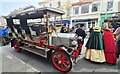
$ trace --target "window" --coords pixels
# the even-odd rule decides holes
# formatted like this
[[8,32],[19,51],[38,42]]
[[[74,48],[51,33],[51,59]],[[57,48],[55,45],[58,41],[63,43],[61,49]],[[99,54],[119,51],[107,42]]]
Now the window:
[[[71,3],[75,3],[80,2],[80,0],[71,0]],[[66,0],[68,1],[70,0]]]
[[70,9],[67,9],[67,16],[70,16]]
[[13,19],[13,24],[18,25],[20,24],[20,19]]
[[107,4],[107,11],[112,11],[113,7],[113,1],[108,1]]
[[73,14],[79,14],[79,7],[74,7],[73,10]]
[[0,26],[3,26],[1,22],[0,21]]
[[94,3],[92,6],[92,12],[96,12],[100,10],[100,3]]
[[45,7],[45,5],[42,6]]
[[61,2],[59,0],[58,5],[59,8],[61,6]]
[[52,7],[52,4],[50,2],[49,6]]
[[88,13],[89,11],[89,5],[85,5],[81,7],[81,13]]

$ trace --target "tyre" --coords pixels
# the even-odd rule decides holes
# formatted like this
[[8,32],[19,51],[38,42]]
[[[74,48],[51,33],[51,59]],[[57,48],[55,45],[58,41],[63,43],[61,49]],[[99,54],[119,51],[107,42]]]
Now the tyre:
[[13,43],[14,47],[16,52],[20,52],[21,50],[19,46],[19,42],[16,40],[14,40]]
[[4,40],[6,39],[2,38],[2,46],[5,46],[6,41]]
[[69,72],[70,71],[72,67],[72,63],[68,54],[64,51],[57,51],[59,50],[55,51],[52,55],[52,62],[54,66],[54,67],[63,72]]

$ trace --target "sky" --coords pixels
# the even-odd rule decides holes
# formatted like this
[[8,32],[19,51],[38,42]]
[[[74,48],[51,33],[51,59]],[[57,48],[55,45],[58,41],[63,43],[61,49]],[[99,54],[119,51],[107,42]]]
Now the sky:
[[23,8],[27,6],[32,5],[36,7],[39,7],[38,2],[43,1],[45,0],[0,0],[0,17],[1,15],[5,16],[9,14],[10,14],[10,11],[11,13],[14,9]]

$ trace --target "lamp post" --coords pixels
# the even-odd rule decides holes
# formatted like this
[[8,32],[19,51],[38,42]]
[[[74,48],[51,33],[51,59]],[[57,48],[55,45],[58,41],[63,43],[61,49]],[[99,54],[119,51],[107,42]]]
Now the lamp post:
[[106,0],[106,10],[105,19],[107,19],[107,15],[108,5],[108,0]]
[[[67,20],[71,20],[70,19],[70,0],[67,0]],[[70,24],[70,23],[68,23],[68,30],[69,32]],[[70,21],[68,21],[68,22],[69,22]]]

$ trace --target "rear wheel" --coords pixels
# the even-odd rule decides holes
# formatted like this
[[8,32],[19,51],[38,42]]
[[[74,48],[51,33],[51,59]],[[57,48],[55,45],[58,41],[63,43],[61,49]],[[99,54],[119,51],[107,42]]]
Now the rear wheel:
[[52,55],[52,62],[55,67],[56,68],[61,71],[63,72],[67,72],[71,70],[72,66],[72,63],[69,56],[68,55],[68,54],[63,51],[55,51]]
[[13,42],[14,46],[16,52],[20,52],[21,50],[19,46],[19,42],[16,40],[14,40],[14,44]]

